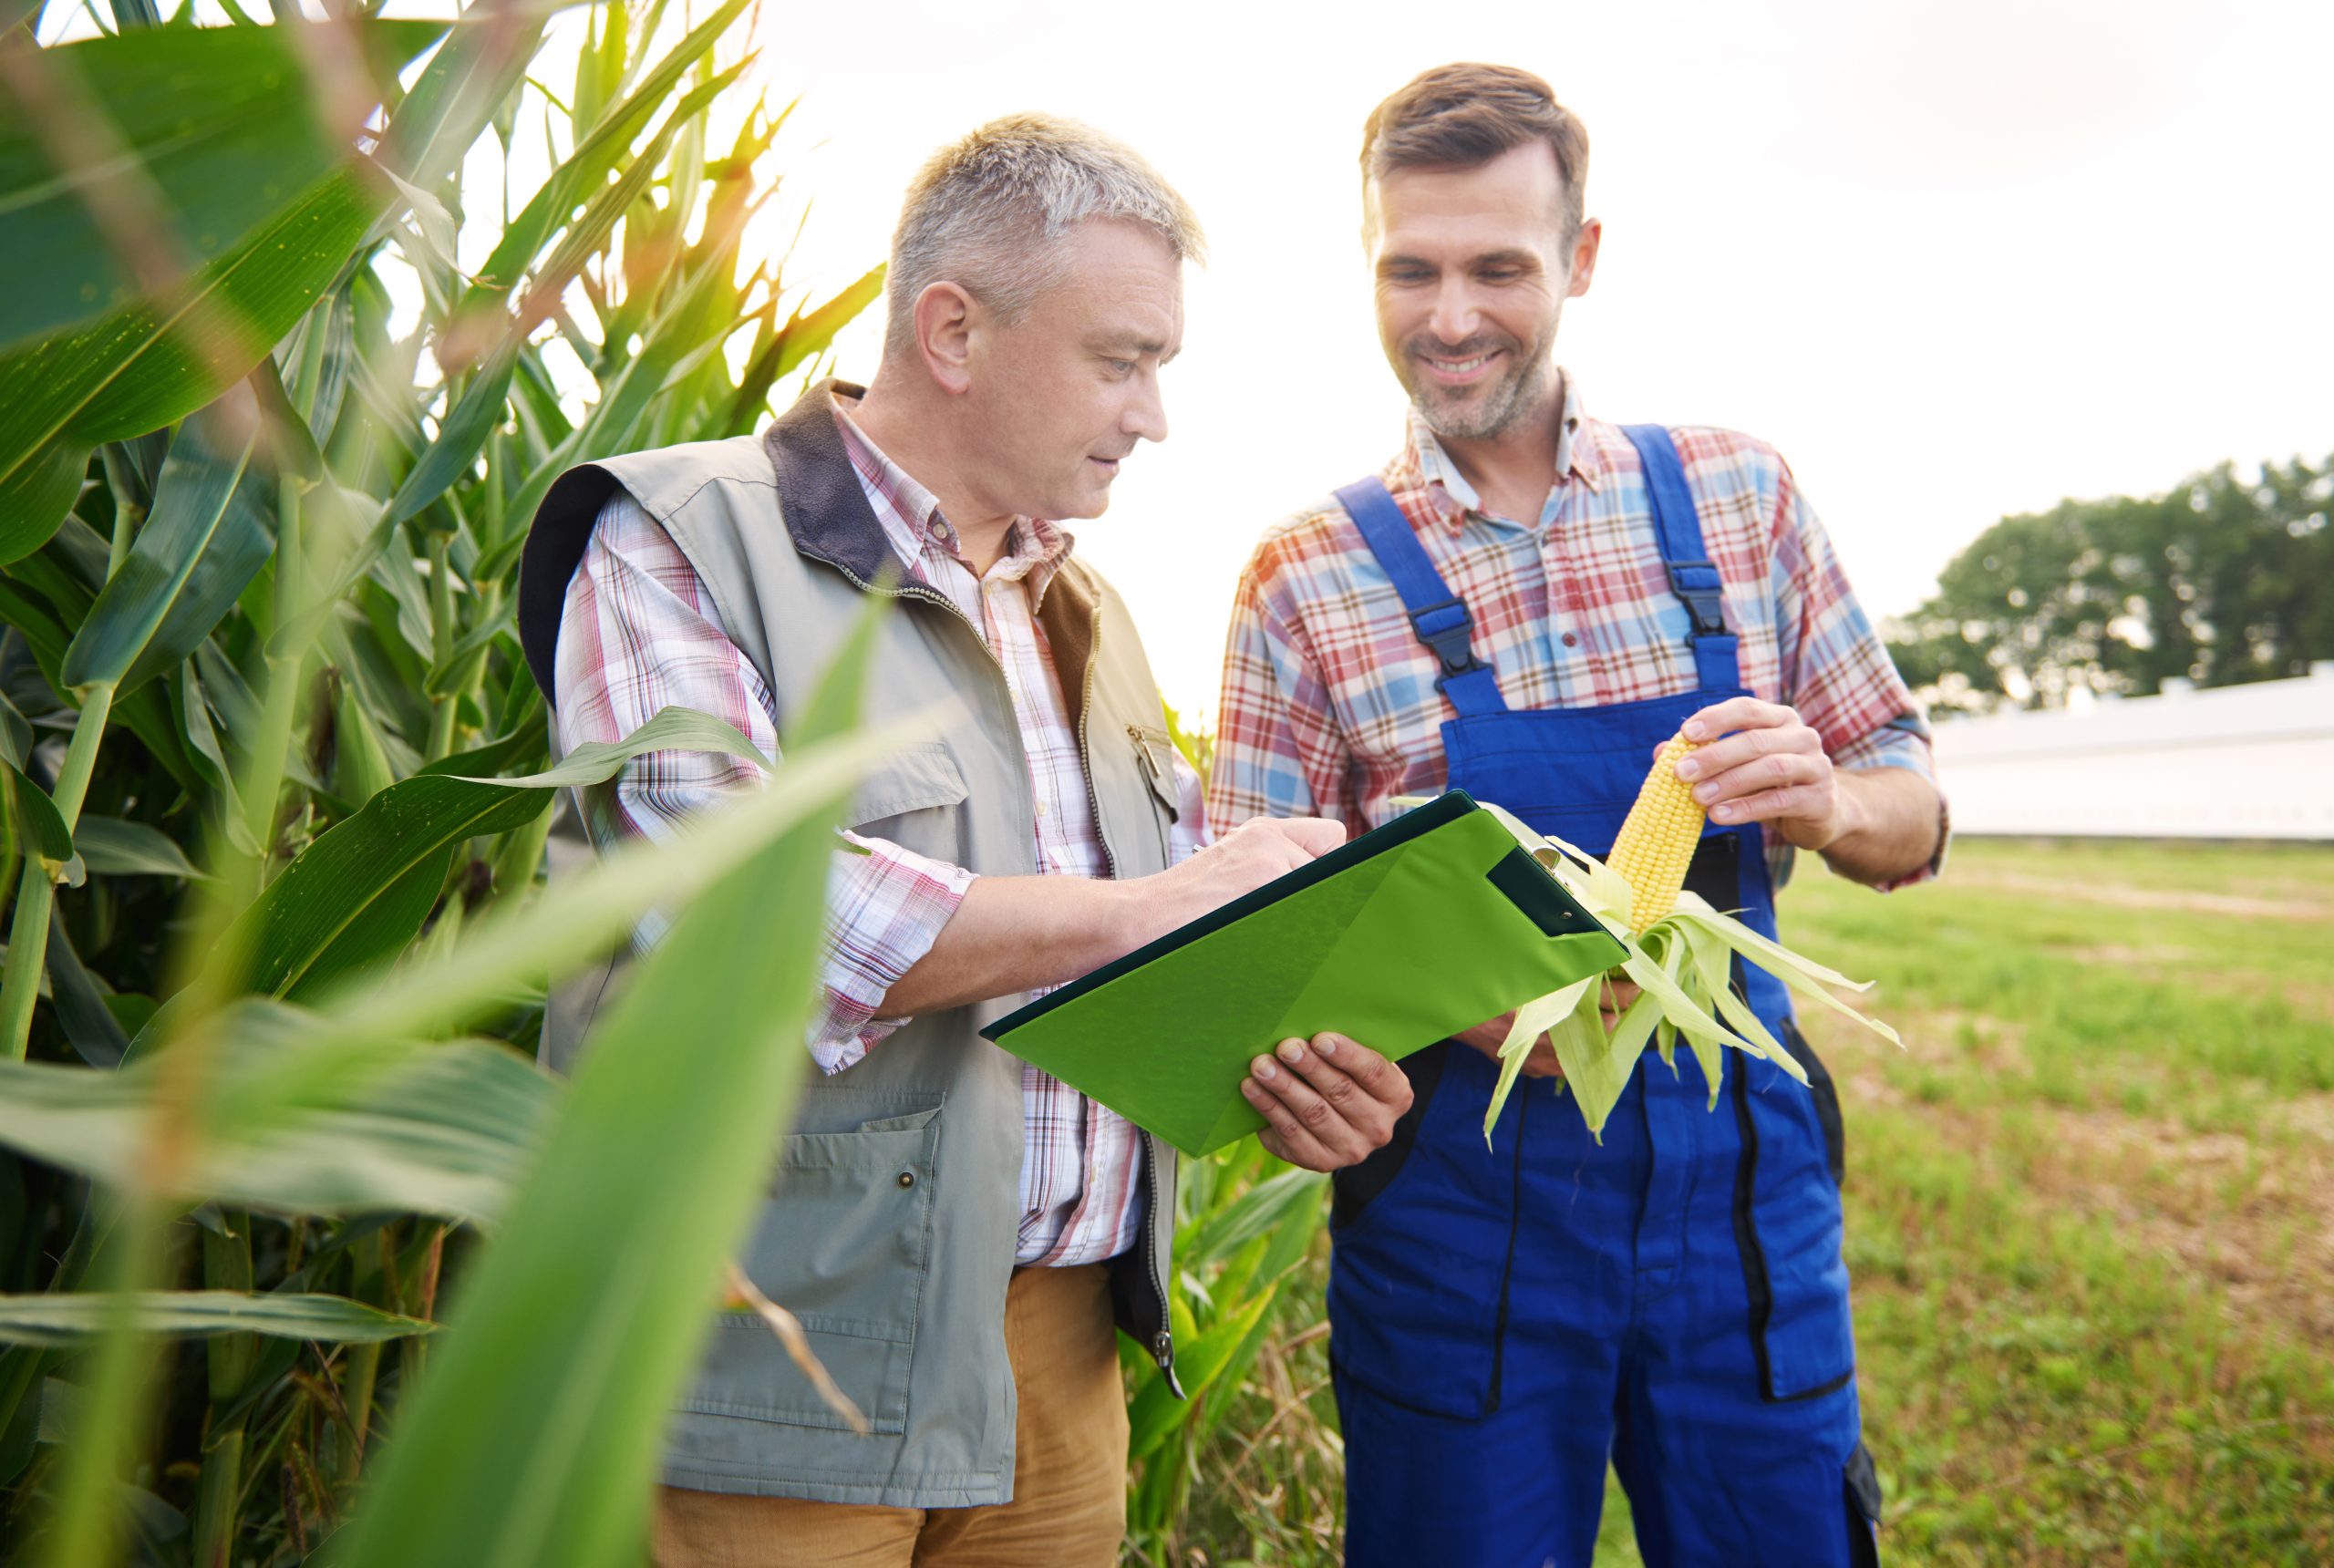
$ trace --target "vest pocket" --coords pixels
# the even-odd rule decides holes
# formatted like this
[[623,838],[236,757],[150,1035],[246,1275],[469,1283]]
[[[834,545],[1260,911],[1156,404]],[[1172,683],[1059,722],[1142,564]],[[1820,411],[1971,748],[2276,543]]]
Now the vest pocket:
[[[941,1111],[937,1094],[893,1097],[927,1107],[871,1119],[852,1130],[801,1134],[783,1139],[777,1174],[740,1264],[761,1291],[800,1318],[812,1351],[879,1434],[904,1429],[910,1367],[930,1252]],[[825,1405],[761,1319],[750,1313],[722,1313],[697,1384],[681,1405],[686,1410],[845,1430],[848,1423]]]
[[958,765],[944,743],[934,741],[907,746],[869,773],[854,794],[844,820],[855,832],[897,844],[915,853],[956,863],[963,861],[962,811],[955,810],[968,799],[969,789]]

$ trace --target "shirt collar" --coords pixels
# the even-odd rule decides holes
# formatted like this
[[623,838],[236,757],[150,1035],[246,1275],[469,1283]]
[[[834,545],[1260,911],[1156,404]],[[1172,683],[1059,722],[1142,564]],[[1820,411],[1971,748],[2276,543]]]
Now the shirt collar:
[[[1446,525],[1455,532],[1481,504],[1479,494],[1460,471],[1415,406],[1407,410],[1407,435],[1404,459]],[[1577,477],[1594,491],[1598,488],[1600,466],[1596,443],[1575,376],[1560,368],[1564,396],[1554,466],[1558,484]]]
[[[920,580],[926,577],[926,564],[935,553],[962,561],[957,532],[943,511],[937,497],[884,453],[851,417],[849,410],[858,400],[838,391],[833,397],[834,418],[860,480],[893,551]],[[1006,553],[990,567],[988,577],[1007,581],[1026,579],[1033,607],[1074,547],[1074,535],[1050,521],[1017,516],[1008,532]]]

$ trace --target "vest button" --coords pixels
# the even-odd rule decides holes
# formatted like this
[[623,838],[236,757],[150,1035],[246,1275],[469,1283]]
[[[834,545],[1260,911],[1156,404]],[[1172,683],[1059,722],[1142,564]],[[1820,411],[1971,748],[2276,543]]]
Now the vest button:
[[897,1175],[896,1182],[901,1189],[911,1189],[914,1185],[915,1178],[913,1172],[904,1171]]

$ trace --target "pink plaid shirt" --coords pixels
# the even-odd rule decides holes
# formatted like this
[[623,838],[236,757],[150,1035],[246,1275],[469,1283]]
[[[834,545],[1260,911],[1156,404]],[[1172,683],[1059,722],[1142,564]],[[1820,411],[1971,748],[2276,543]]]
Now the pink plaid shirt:
[[[604,505],[566,598],[557,654],[557,711],[563,747],[621,738],[666,705],[697,708],[731,723],[768,754],[777,751],[775,706],[758,673],[728,637],[711,596],[669,534],[621,490]],[[1078,744],[1035,607],[1074,543],[1069,533],[1043,520],[1017,520],[1003,557],[977,577],[957,553],[955,533],[931,493],[887,459],[837,405],[838,426],[873,511],[911,577],[943,593],[978,628],[1004,667],[1031,772],[1039,874],[1108,876]],[[808,1030],[811,1056],[830,1074],[846,1068],[906,1020],[874,1016],[884,995],[927,952],[958,906],[975,874],[883,841],[850,834],[869,854],[837,854],[831,880],[823,1004]],[[1140,1226],[1140,1134],[1121,1118],[1034,1068],[1023,1066],[1025,1134],[1017,1264],[1068,1265],[1110,1258],[1133,1245]],[[761,777],[750,765],[714,754],[663,750],[635,758],[613,781],[585,792],[587,825],[603,847],[622,836],[666,837],[680,818]],[[1177,861],[1198,850],[1205,833],[1199,780],[1178,758],[1180,810],[1171,846]],[[645,921],[639,940],[653,943],[663,923]]]
[[[1208,805],[1215,820],[1318,813],[1360,831],[1392,816],[1395,795],[1440,793],[1449,776],[1439,727],[1454,712],[1435,686],[1436,657],[1417,641],[1399,597],[1342,507],[1329,499],[1268,529],[1240,579],[1230,626]],[[1686,614],[1668,584],[1637,457],[1619,428],[1588,417],[1569,374],[1554,486],[1532,525],[1491,515],[1414,410],[1401,451],[1380,473],[1442,578],[1473,614],[1475,653],[1494,666],[1501,693],[1512,709],[1608,705],[1689,692],[1698,684]],[[1671,431],[1699,511],[1708,556],[1718,567],[1744,686],[1761,698],[1795,707],[1840,768],[1905,767],[1934,780],[1927,724],[1854,597],[1823,527],[1773,448],[1737,432],[1691,426]],[[1792,848],[1771,830],[1768,854],[1778,885],[1789,875]],[[1934,875],[1937,859],[1903,881]]]

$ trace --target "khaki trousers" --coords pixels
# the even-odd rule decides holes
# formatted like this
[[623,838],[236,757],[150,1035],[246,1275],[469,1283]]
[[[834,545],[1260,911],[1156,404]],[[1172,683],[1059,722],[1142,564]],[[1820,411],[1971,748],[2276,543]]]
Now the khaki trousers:
[[658,1568],[1113,1568],[1124,1530],[1128,1419],[1104,1266],[1100,1264],[1065,1268],[1018,1268],[1010,1279],[1003,1329],[1017,1393],[1013,1499],[1008,1504],[957,1509],[909,1509],[659,1489],[653,1551]]

